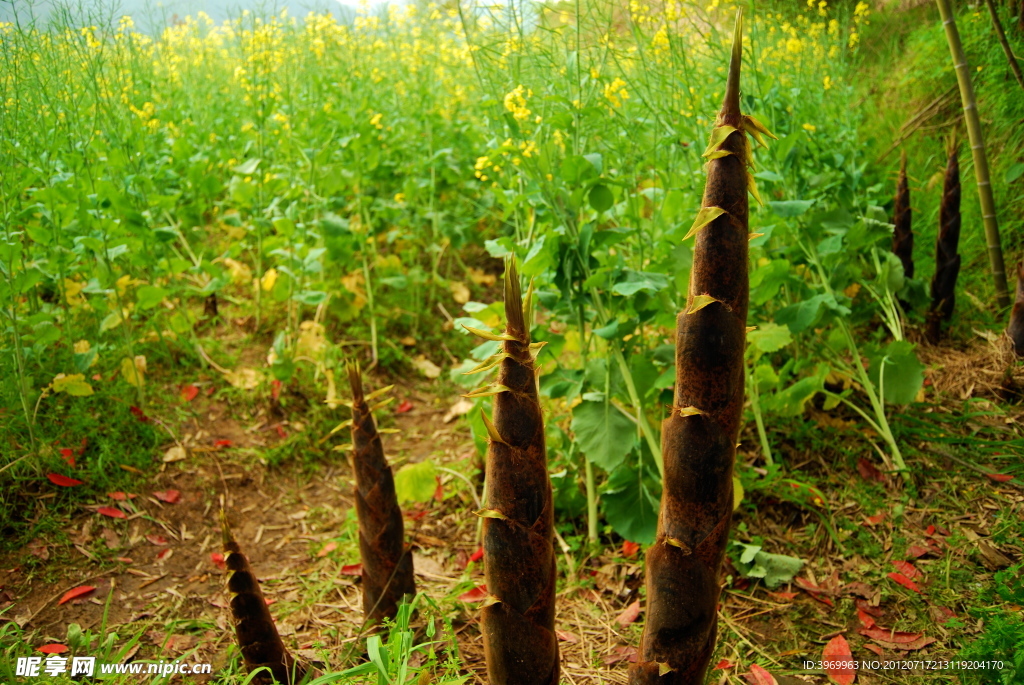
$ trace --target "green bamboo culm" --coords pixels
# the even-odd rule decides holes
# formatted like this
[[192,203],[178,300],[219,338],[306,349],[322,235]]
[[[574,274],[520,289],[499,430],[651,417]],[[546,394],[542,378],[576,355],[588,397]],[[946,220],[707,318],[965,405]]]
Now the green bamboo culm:
[[748,261],[749,221],[748,192],[759,200],[751,173],[752,159],[747,132],[763,145],[762,135],[773,137],[755,118],[741,114],[739,85],[742,54],[742,10],[738,13],[725,97],[704,156],[708,159],[705,191],[697,218],[686,238],[696,234],[687,308],[677,317],[675,399],[671,414],[662,424],[663,491],[656,539],[646,552],[647,609],[645,627],[638,662],[630,668],[630,685],[702,685],[716,645],[720,570],[728,539],[733,508],[733,467],[744,402],[744,354],[749,293]]
[[971,76],[949,0],[936,0],[948,42],[958,82],[973,160],[990,264],[998,307],[1002,309],[1009,307],[1009,296],[1003,255],[987,159]]

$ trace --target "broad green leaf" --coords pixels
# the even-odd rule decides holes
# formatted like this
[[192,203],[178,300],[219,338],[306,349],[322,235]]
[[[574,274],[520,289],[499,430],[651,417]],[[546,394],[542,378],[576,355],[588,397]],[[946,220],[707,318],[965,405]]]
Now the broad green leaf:
[[93,394],[93,388],[85,379],[84,374],[73,374],[69,375],[59,374],[53,379],[51,387],[54,393],[65,393],[72,396],[88,396]]
[[601,495],[606,519],[615,531],[625,539],[644,545],[652,544],[656,538],[657,520],[660,503],[655,483],[643,478],[637,470],[623,466],[611,474],[606,489]]
[[750,275],[750,298],[752,303],[758,306],[762,305],[774,298],[789,276],[790,268],[790,261],[783,259],[774,259],[754,270]]
[[814,200],[791,200],[787,201],[769,201],[768,205],[774,213],[783,218],[791,218],[799,216],[807,212],[814,203]]
[[[924,382],[924,366],[918,359],[915,353],[913,344],[908,341],[892,341],[879,356],[871,359],[870,376],[873,382],[882,386],[885,401],[891,404],[904,405],[914,401]],[[882,383],[879,383],[879,368],[884,368]]]
[[612,288],[612,292],[622,295],[627,296],[633,295],[640,291],[644,291],[656,293],[663,289],[668,287],[668,279],[664,274],[649,272],[641,272],[628,270],[624,272],[624,279],[617,283]]
[[747,333],[748,346],[760,353],[771,353],[780,350],[793,340],[788,326],[770,322],[764,324],[760,324],[756,330]]
[[1017,163],[1008,168],[1004,176],[1004,182],[1008,184],[1012,183],[1020,178],[1024,175],[1024,163]]
[[255,173],[261,161],[261,158],[252,158],[241,164],[232,168],[232,171],[243,176],[249,176]]
[[823,390],[824,382],[829,370],[827,365],[819,364],[814,375],[802,379],[785,389],[773,395],[766,396],[763,400],[764,407],[782,417],[795,417],[803,413],[806,403],[813,398],[815,394]]
[[636,441],[636,425],[609,402],[584,401],[573,409],[573,416],[571,426],[577,438],[577,442],[589,461],[610,472],[623,463],[627,454],[631,451]]
[[139,287],[136,291],[136,307],[142,310],[150,309],[159,305],[168,295],[169,291],[160,287],[149,285],[145,285]]
[[426,502],[430,500],[436,490],[436,469],[432,461],[426,460],[421,462],[404,466],[394,476],[396,493],[400,502]]
[[592,187],[588,197],[591,206],[596,212],[603,213],[610,209],[614,204],[614,196],[611,190],[605,184],[597,184]]
[[785,555],[773,554],[763,552],[760,546],[737,543],[743,550],[739,559],[738,568],[744,576],[763,579],[769,588],[774,588],[785,583],[791,582],[805,562],[801,559]]
[[593,334],[605,339],[610,340],[616,337],[619,329],[619,324],[618,320],[612,320],[610,323],[604,326],[593,330]]

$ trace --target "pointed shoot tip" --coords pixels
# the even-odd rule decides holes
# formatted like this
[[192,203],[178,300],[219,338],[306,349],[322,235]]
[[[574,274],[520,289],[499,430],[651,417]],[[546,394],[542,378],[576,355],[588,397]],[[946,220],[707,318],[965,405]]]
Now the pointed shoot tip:
[[722,121],[728,121],[734,118],[738,121],[741,115],[740,108],[740,77],[742,57],[743,8],[740,7],[737,12],[733,40],[733,44],[725,96],[721,116]]

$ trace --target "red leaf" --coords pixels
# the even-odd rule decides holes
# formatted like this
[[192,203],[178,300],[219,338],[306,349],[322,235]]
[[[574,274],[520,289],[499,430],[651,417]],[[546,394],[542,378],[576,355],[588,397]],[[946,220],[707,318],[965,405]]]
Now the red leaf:
[[134,499],[138,495],[130,493],[126,493],[122,491],[116,491],[114,492],[107,493],[110,498],[116,501],[124,501],[127,499]]
[[624,628],[636,620],[641,612],[641,608],[639,600],[636,600],[625,609],[615,620],[620,626]]
[[806,591],[815,599],[822,602],[830,607],[834,607],[834,603],[827,597],[821,595],[828,592],[827,591],[809,580],[801,577],[795,578],[795,582],[798,586]]
[[149,422],[149,417],[145,414],[143,410],[136,406],[130,406],[130,411],[133,416],[138,420],[142,422]]
[[69,601],[83,596],[93,592],[96,588],[93,586],[83,585],[72,589],[66,592],[58,602],[58,605],[62,605]]
[[51,483],[63,487],[74,487],[83,484],[83,481],[79,480],[55,473],[48,473],[47,476]]
[[69,651],[69,648],[65,645],[57,643],[53,643],[38,648],[37,651],[46,654],[60,654]]
[[160,551],[156,556],[156,560],[162,560],[166,558],[173,553],[173,549],[168,547]]
[[396,408],[396,413],[407,413],[413,409],[413,404],[408,400],[403,400]]
[[723,658],[710,670],[720,670],[729,669],[735,667],[735,664]]
[[885,518],[885,513],[880,513],[870,517],[865,517],[864,521],[866,525],[873,526],[877,525],[882,522]]
[[797,597],[797,593],[782,591],[777,592],[768,592],[769,596],[770,596],[780,601],[791,601]]
[[178,502],[180,498],[180,493],[178,490],[171,489],[164,491],[157,491],[152,493],[157,499],[166,503],[173,504]]
[[604,665],[613,665],[622,662],[637,663],[639,655],[636,647],[624,645],[619,645],[614,648],[611,654],[607,655],[603,658]]
[[857,608],[876,618],[881,618],[884,612],[880,607],[871,605],[865,600],[859,599],[855,601]]
[[59,450],[62,457],[70,467],[75,468],[76,466],[75,454],[73,450],[68,448],[63,448]]
[[182,399],[186,402],[190,402],[198,396],[199,392],[199,388],[193,384],[182,386],[181,391],[181,395]]
[[887,573],[889,578],[903,586],[917,593],[921,593],[921,589],[911,580],[901,573]]
[[751,685],[778,685],[776,679],[764,668],[756,664],[752,663],[750,673],[743,675],[744,679]]
[[435,477],[437,483],[435,491],[433,497],[435,502],[439,503],[443,502],[444,497],[444,493],[443,486],[439,475]]
[[891,561],[896,570],[910,580],[912,580],[924,576],[911,562],[895,560],[897,561]]
[[111,507],[104,507],[106,506],[97,508],[97,513],[112,518],[122,519],[126,519],[127,517],[125,513],[119,509]]
[[631,558],[639,551],[640,547],[639,543],[632,542],[627,540],[623,542],[622,549],[622,553],[623,557],[627,558]]
[[476,562],[480,561],[483,557],[484,552],[482,546],[481,546],[470,556],[467,562],[467,567],[469,563]]
[[464,593],[458,597],[459,601],[466,602],[478,602],[484,600],[487,596],[487,589],[486,584],[482,584]]
[[341,575],[347,575],[360,576],[362,573],[362,568],[361,563],[355,563],[357,564],[345,565],[341,568]]
[[868,599],[874,596],[875,590],[869,585],[860,581],[854,581],[843,586],[841,591],[845,594],[850,594],[859,596]]
[[925,533],[926,536],[933,536],[936,531],[936,527],[933,525],[929,525],[926,530]]
[[229,447],[233,444],[231,440],[227,439],[219,439],[214,442],[214,447]]
[[280,423],[274,426],[276,431],[280,438],[285,439],[287,438],[288,434],[284,427]]
[[1012,475],[997,473],[986,473],[987,477],[991,479],[992,481],[1001,483],[1010,481],[1015,477]]
[[211,561],[221,570],[226,570],[226,563],[224,555],[222,553],[214,552],[210,554]]
[[151,544],[159,546],[164,546],[168,544],[168,540],[163,536],[155,534],[147,534],[145,537]]
[[914,633],[893,631],[877,627],[873,628],[862,628],[858,629],[859,633],[874,640],[878,640],[896,644],[903,644],[912,643],[922,637],[923,633]]
[[868,629],[876,627],[876,623],[873,617],[867,612],[860,608],[858,608],[857,613],[860,621],[863,627]]
[[279,399],[280,392],[282,385],[281,381],[277,379],[273,379],[271,382],[271,391],[272,397],[275,401]]
[[88,438],[82,438],[78,452],[78,455],[81,456],[85,451],[88,444]]
[[885,480],[884,476],[881,471],[865,458],[862,457],[858,459],[857,466],[858,472],[864,480],[879,482],[884,482]]
[[558,639],[566,642],[575,643],[579,642],[579,637],[574,633],[562,630],[556,630],[556,635]]
[[316,556],[319,558],[323,558],[332,551],[334,551],[338,546],[336,541],[329,541],[323,546]]
[[846,639],[841,635],[837,635],[830,640],[823,649],[822,658],[824,669],[831,680],[840,685],[852,685],[856,677],[855,663],[852,658],[852,652]]
[[881,657],[884,653],[883,649],[878,645],[869,643],[865,643],[863,646],[876,654]]
[[116,560],[126,564],[132,564],[134,560],[128,557],[116,557]]
[[956,614],[949,608],[944,606],[932,607],[932,613],[938,623],[943,624],[947,623],[950,619],[956,618]]
[[933,551],[923,546],[917,545],[911,545],[908,549],[908,554],[915,558],[919,558],[930,553]]

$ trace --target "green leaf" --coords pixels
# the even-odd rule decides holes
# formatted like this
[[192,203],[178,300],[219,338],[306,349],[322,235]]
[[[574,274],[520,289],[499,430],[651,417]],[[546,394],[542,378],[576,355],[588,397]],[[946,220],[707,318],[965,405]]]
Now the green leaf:
[[825,364],[819,364],[814,375],[801,379],[781,392],[765,397],[763,403],[765,408],[782,417],[795,417],[803,413],[806,403],[813,398],[815,394],[823,390],[825,380],[830,368]]
[[250,176],[256,171],[261,161],[261,158],[252,158],[241,164],[232,168],[232,171],[243,176]]
[[628,540],[645,545],[653,543],[656,535],[658,513],[660,505],[659,495],[637,470],[622,466],[610,475],[607,487],[601,495],[606,519],[616,533]]
[[431,499],[436,489],[436,469],[431,460],[421,462],[404,466],[394,475],[396,495],[400,502],[426,502]]
[[764,324],[760,324],[757,329],[747,334],[748,347],[760,353],[771,353],[779,350],[791,343],[793,339],[788,326],[770,322]]
[[757,545],[751,545],[743,543],[733,543],[742,549],[736,568],[747,577],[764,579],[766,585],[770,588],[775,588],[782,584],[791,582],[805,562],[801,559],[790,556],[766,553]]
[[791,200],[787,201],[770,201],[767,203],[774,213],[783,218],[791,218],[799,216],[805,213],[814,204],[814,200]]
[[85,379],[84,374],[77,374],[67,375],[61,374],[53,380],[52,385],[53,393],[65,393],[72,396],[88,396],[93,394],[93,388]]
[[668,287],[668,279],[664,274],[649,272],[642,272],[627,270],[624,272],[625,278],[612,287],[612,292],[618,294],[626,296],[633,295],[640,291],[644,291],[655,293]]
[[601,402],[585,401],[573,408],[572,429],[576,435],[577,442],[589,461],[610,472],[623,463],[627,454],[631,451],[636,441],[636,425],[608,401]]
[[[924,382],[924,366],[918,359],[914,351],[914,345],[907,341],[892,341],[877,358],[871,360],[870,375],[873,382],[884,386],[882,390],[885,401],[891,404],[904,405],[914,401]],[[879,384],[879,370],[884,365],[883,382]]]
[[762,305],[775,297],[779,290],[788,278],[791,264],[787,259],[775,259],[756,269],[750,274],[750,298],[752,303],[758,306]]
[[139,286],[136,292],[136,308],[143,310],[147,310],[158,306],[169,294],[168,290],[160,287],[149,285]]
[[597,184],[592,187],[588,197],[591,206],[596,212],[603,213],[610,209],[614,204],[614,196],[611,190],[605,184]]
[[607,340],[610,340],[616,337],[619,329],[619,324],[618,320],[613,320],[605,326],[593,330],[593,334]]
[[1005,172],[1004,181],[1006,184],[1010,184],[1024,176],[1024,163],[1018,163],[1006,169],[1008,170]]

